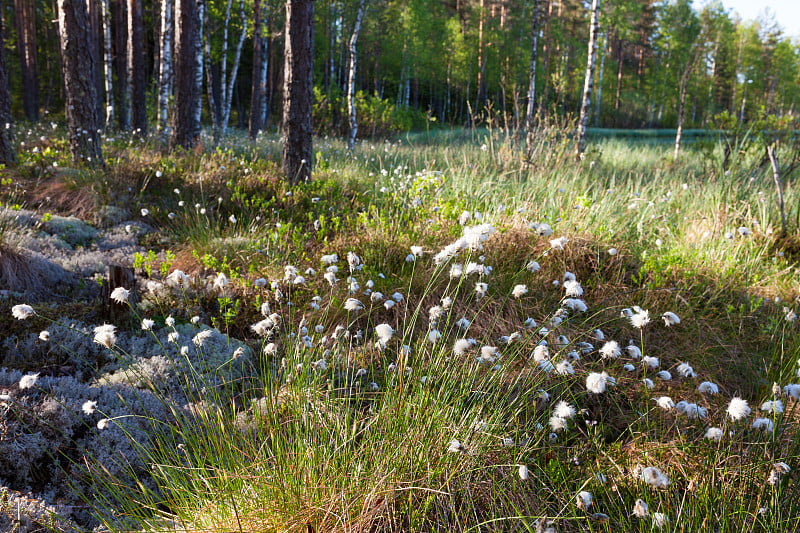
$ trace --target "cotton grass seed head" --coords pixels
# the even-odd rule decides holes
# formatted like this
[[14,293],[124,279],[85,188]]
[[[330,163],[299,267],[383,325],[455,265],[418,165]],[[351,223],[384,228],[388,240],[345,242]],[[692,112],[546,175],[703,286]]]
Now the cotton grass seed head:
[[116,327],[109,324],[104,324],[94,328],[94,342],[104,346],[110,349],[113,347],[117,340],[116,333]]
[[662,318],[664,321],[666,326],[668,327],[680,324],[681,320],[675,313],[668,311],[662,314]]
[[35,314],[34,309],[30,305],[24,304],[19,304],[12,307],[12,316],[19,320],[24,320]]
[[122,287],[117,287],[110,293],[110,298],[119,304],[123,304],[127,302],[130,295],[130,291]]
[[737,421],[746,418],[752,412],[746,400],[735,396],[730,402],[727,409],[727,414],[735,421]]

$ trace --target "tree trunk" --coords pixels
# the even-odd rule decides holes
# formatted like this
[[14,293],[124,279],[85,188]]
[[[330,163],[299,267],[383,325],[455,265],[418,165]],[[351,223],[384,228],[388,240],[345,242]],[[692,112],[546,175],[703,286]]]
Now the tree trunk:
[[601,55],[601,63],[599,72],[596,105],[596,110],[594,120],[594,127],[598,127],[601,107],[601,98],[605,58],[608,41],[608,36],[607,31],[604,34],[603,47]]
[[175,61],[174,84],[174,101],[172,119],[171,146],[191,149],[197,144],[200,131],[199,117],[196,112],[197,102],[201,97],[197,84],[198,71],[201,66],[197,62],[198,39],[200,34],[198,6],[195,0],[175,0]]
[[260,129],[266,128],[269,119],[268,114],[270,98],[267,85],[270,66],[269,59],[270,55],[269,38],[270,13],[269,8],[269,2],[265,0],[262,9],[263,12],[261,25],[259,31],[262,37],[262,45],[260,75],[259,83],[260,123]]
[[146,93],[146,86],[144,62],[142,15],[142,0],[128,0],[128,47],[127,63],[130,92],[129,98],[131,109],[131,124],[135,132],[143,136],[147,134]]
[[101,0],[87,0],[88,15],[89,21],[89,45],[94,57],[93,60],[94,69],[92,74],[95,85],[95,89],[97,96],[97,124],[99,128],[104,128],[105,110],[103,103],[104,81],[103,65],[105,63],[100,59],[103,52],[103,39],[101,39],[101,33],[103,30]]
[[172,65],[172,36],[174,25],[172,0],[161,0],[161,22],[160,43],[159,80],[158,111],[158,129],[162,134],[162,140],[165,144],[169,137],[168,126],[168,104],[171,85]]
[[[235,53],[230,78],[226,81],[226,64],[227,46],[223,54],[222,82],[223,104],[221,111],[220,135],[220,139],[224,139],[227,129],[230,115],[234,85],[235,85],[241,58],[241,54],[246,34],[247,25],[243,0],[239,1],[239,10],[242,23],[242,30]],[[227,45],[227,24],[226,23],[225,36],[225,44]],[[230,8],[230,0],[228,5]]]
[[97,96],[94,81],[94,55],[90,49],[87,6],[86,0],[58,0],[58,17],[66,94],[66,114],[68,122],[70,149],[74,163],[84,162],[92,166],[102,165],[102,149],[97,127]]
[[262,61],[262,51],[264,47],[264,39],[261,16],[261,4],[260,0],[254,0],[254,24],[253,47],[253,63],[251,93],[250,111],[248,129],[248,133],[251,140],[255,140],[262,127],[261,101],[263,96],[262,83],[263,62]]
[[585,149],[585,137],[591,100],[591,95],[593,83],[597,51],[598,18],[599,12],[599,0],[593,0],[592,2],[587,64],[585,75],[584,86],[578,128],[578,139],[576,151],[576,156],[581,158]]
[[130,130],[130,107],[128,86],[127,55],[127,29],[126,0],[116,0],[114,14],[114,28],[116,29],[115,44],[115,53],[116,59],[115,66],[117,77],[117,104],[116,108],[117,114],[118,126],[120,130],[125,131]]
[[534,124],[535,106],[535,81],[537,53],[538,35],[539,30],[538,25],[538,0],[533,0],[532,13],[532,29],[531,33],[532,37],[529,83],[527,108],[526,113],[525,127],[527,134],[528,151],[533,140],[532,133]]
[[679,102],[676,137],[674,152],[674,159],[678,158],[681,142],[684,116],[685,112],[685,100],[687,89],[689,75],[691,68],[687,66],[686,70],[681,77],[679,85]]
[[15,0],[18,54],[20,58],[21,68],[23,105],[25,116],[28,121],[34,122],[39,120],[39,84],[37,68],[37,50],[34,0]]
[[621,97],[621,88],[623,72],[623,46],[622,41],[618,38],[617,45],[617,57],[618,61],[617,80],[615,99],[615,125],[619,125],[619,109]]
[[[16,164],[17,160],[13,132],[12,117],[10,103],[10,96],[6,71],[4,46],[0,46],[0,163],[8,167]],[[5,35],[2,18],[3,6],[2,0],[0,0],[0,43],[4,43]]]
[[[194,37],[192,43],[194,48],[192,53],[188,48],[184,53],[191,54],[195,63],[193,69],[195,87],[193,90],[194,99],[193,104],[193,110],[194,116],[192,120],[193,127],[196,127],[196,134],[199,138],[202,112],[203,59],[203,54],[204,22],[207,8],[205,0],[194,0],[193,3],[195,12],[194,19],[193,33]],[[178,52],[176,46],[176,58]]]
[[105,110],[105,123],[107,128],[113,128],[115,116],[113,77],[113,60],[110,9],[110,5],[109,0],[101,0],[103,31],[104,82],[106,103]]
[[311,178],[311,172],[313,151],[312,142],[313,63],[313,37],[314,5],[313,0],[287,0],[286,7],[283,120],[284,147],[283,152],[283,170],[291,185]]
[[484,31],[485,9],[485,0],[480,0],[479,24],[478,43],[478,72],[477,87],[476,104],[474,112],[480,114],[482,112],[486,102],[486,84],[485,77],[486,57],[487,55],[484,49]]
[[360,0],[354,27],[353,32],[349,41],[349,55],[350,59],[349,63],[347,100],[349,116],[350,131],[348,141],[349,150],[353,150],[358,128],[356,113],[355,100],[356,91],[355,86],[356,64],[357,60],[356,53],[356,44],[361,27],[366,5],[366,0]]

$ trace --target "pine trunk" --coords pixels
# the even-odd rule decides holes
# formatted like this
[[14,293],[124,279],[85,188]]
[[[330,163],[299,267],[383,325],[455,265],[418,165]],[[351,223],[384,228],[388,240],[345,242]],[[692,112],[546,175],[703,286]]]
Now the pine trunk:
[[356,114],[355,99],[356,93],[355,88],[356,62],[357,64],[356,48],[356,44],[361,27],[366,5],[366,0],[360,0],[353,31],[349,43],[349,53],[350,59],[349,63],[347,100],[349,117],[350,131],[348,141],[348,146],[351,151],[354,147],[358,127]]
[[168,136],[168,104],[171,84],[172,66],[172,36],[174,25],[172,0],[161,0],[161,20],[160,43],[159,80],[158,113],[158,128],[162,133],[163,141],[167,142]]
[[283,120],[284,147],[283,152],[283,171],[291,184],[311,179],[311,172],[313,151],[312,142],[313,62],[313,37],[314,5],[313,0],[287,0],[286,7]]
[[585,149],[585,138],[591,100],[597,51],[598,20],[599,10],[599,0],[593,0],[592,2],[587,64],[585,75],[584,86],[578,128],[578,139],[576,153],[576,157],[581,157]]
[[126,131],[130,129],[130,107],[128,85],[127,54],[127,19],[126,0],[116,0],[114,14],[114,28],[116,29],[115,44],[115,68],[117,76],[117,104],[116,109],[119,130]]
[[102,165],[102,149],[97,127],[97,96],[94,81],[94,55],[90,48],[87,5],[85,0],[58,0],[58,17],[66,94],[66,112],[69,130],[69,139],[71,155],[75,163],[83,162],[92,166]]
[[110,5],[109,0],[101,0],[103,31],[103,54],[105,98],[106,102],[105,111],[105,123],[107,128],[113,128],[115,117],[114,92],[113,81],[113,60],[110,9]]
[[37,50],[34,0],[15,0],[17,36],[17,42],[21,68],[23,105],[25,116],[28,121],[34,122],[39,120],[39,85],[37,67]]
[[[6,73],[6,68],[4,46],[0,46],[0,164],[7,166],[15,165],[17,161],[15,145],[13,135],[13,129],[8,80]],[[3,4],[0,0],[0,43],[4,43],[5,35],[2,18]]]
[[146,91],[146,86],[144,62],[142,15],[142,0],[128,0],[128,49],[127,62],[130,93],[129,98],[131,109],[131,124],[135,132],[143,136],[147,134]]
[[199,19],[198,6],[195,0],[175,0],[175,42],[174,101],[172,119],[171,146],[191,149],[197,144],[200,131],[200,125],[199,118],[196,112],[197,102],[201,97],[197,87],[197,71],[201,69],[196,60],[199,34]]

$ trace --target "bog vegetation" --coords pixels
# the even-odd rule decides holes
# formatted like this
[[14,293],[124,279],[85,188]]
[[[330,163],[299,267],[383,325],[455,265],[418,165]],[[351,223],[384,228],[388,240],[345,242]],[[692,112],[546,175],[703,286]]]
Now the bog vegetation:
[[[357,144],[352,152],[338,139],[318,137],[316,180],[289,188],[279,169],[280,141],[267,135],[254,144],[236,135],[213,152],[165,154],[137,136],[104,139],[108,170],[71,170],[60,130],[31,128],[20,154],[21,166],[3,182],[2,263],[0,409],[2,415],[0,524],[24,530],[102,527],[128,531],[639,531],[643,530],[790,531],[799,527],[797,411],[800,397],[798,334],[798,204],[793,175],[783,175],[788,231],[782,231],[774,182],[758,141],[726,158],[725,143],[698,141],[676,162],[670,145],[595,137],[583,161],[573,158],[573,139],[557,126],[537,128],[533,154],[518,137],[498,130],[443,130]],[[107,263],[133,266],[130,284],[108,289]]]

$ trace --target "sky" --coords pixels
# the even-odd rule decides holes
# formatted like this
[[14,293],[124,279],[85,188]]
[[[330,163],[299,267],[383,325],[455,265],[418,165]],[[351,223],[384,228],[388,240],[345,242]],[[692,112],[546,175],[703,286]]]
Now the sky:
[[755,20],[767,8],[774,12],[776,21],[784,30],[785,35],[792,36],[795,40],[800,41],[800,0],[721,0],[723,5],[729,13],[738,12],[743,20]]

